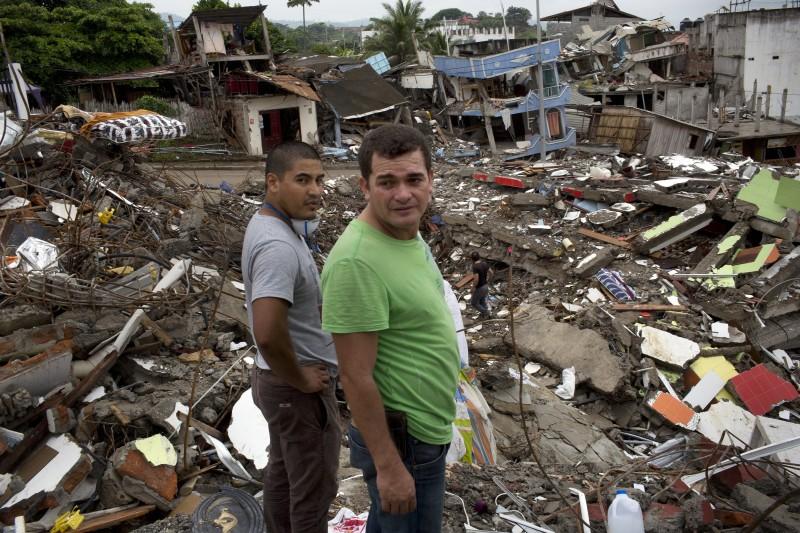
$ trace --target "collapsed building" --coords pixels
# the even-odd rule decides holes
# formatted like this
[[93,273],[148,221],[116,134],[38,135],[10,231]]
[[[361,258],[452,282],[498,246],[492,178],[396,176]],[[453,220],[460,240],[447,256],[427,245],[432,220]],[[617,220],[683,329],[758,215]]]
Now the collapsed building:
[[[569,98],[569,85],[560,82],[555,64],[560,48],[559,41],[555,40],[487,56],[465,57],[434,56],[434,64],[443,79],[442,93],[447,95],[446,127],[458,130],[459,136],[467,136],[476,131],[488,141],[493,151],[497,151],[496,130],[502,132],[502,137],[517,144],[511,150],[509,158],[525,157],[540,153],[543,144],[545,151],[557,150],[575,144],[575,130],[568,125],[564,107]],[[540,131],[539,124],[540,102],[537,87],[539,83],[537,66],[541,63],[545,131]]]

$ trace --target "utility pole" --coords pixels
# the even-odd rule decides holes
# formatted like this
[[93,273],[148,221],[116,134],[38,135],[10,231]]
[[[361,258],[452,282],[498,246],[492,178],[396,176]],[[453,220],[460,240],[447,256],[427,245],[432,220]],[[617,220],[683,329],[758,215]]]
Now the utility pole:
[[503,23],[504,34],[507,45],[507,50],[510,51],[510,43],[508,35],[508,31],[506,23],[505,9],[502,0],[500,2],[502,19]]
[[538,61],[537,67],[538,89],[539,110],[538,117],[540,140],[540,160],[545,162],[546,156],[546,149],[545,142],[547,138],[545,122],[545,114],[543,82],[542,53],[540,9],[540,1],[536,0],[536,7],[537,41],[537,49]]

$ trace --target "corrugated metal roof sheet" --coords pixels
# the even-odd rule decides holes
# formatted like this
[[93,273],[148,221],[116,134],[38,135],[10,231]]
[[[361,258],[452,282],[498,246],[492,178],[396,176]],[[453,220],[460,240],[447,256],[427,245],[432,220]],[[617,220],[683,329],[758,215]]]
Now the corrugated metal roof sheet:
[[245,72],[244,74],[250,75],[260,80],[271,84],[285,91],[313,101],[321,101],[319,96],[312,86],[308,83],[294,76],[286,74],[275,74],[267,72]]
[[342,73],[342,78],[334,80],[318,80],[317,87],[319,92],[325,101],[336,113],[341,119],[353,119],[385,111],[405,102],[405,97],[375,72],[371,66],[365,64]]
[[175,77],[185,75],[196,74],[208,71],[210,67],[204,66],[189,66],[177,64],[175,65],[163,65],[135,70],[130,72],[104,75],[73,80],[66,82],[65,85],[80,85],[94,83],[102,83],[120,81]]

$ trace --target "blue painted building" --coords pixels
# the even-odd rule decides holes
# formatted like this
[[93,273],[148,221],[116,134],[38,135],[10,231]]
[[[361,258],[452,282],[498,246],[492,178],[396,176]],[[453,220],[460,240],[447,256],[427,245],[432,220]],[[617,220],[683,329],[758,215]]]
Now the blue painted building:
[[[570,86],[560,82],[556,62],[561,49],[560,40],[552,40],[488,56],[472,57],[434,56],[434,66],[444,78],[445,89],[450,97],[446,111],[454,125],[465,130],[478,127],[483,120],[484,110],[491,119],[493,132],[498,131],[511,141],[530,141],[530,146],[521,153],[512,155],[508,159],[540,155],[540,143],[544,142],[547,152],[575,145],[575,129],[569,127],[566,119],[565,106],[570,100]],[[542,62],[546,132],[542,136],[538,126],[539,100],[537,88],[538,63],[540,54]]]

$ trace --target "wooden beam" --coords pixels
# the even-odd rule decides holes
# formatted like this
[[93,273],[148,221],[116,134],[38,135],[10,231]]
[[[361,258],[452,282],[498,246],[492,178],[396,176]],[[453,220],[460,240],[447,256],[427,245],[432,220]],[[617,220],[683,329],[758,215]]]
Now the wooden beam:
[[621,312],[628,311],[645,311],[668,312],[684,312],[689,311],[687,307],[680,305],[656,304],[612,304],[612,310]]
[[156,505],[145,505],[116,512],[102,516],[85,520],[73,533],[85,533],[107,529],[118,524],[122,524],[134,519],[142,517],[155,510]]
[[[215,428],[194,418],[191,417],[189,425],[203,431],[213,437],[217,439],[223,441],[227,439],[224,434]],[[181,422],[186,423],[187,415],[178,411],[177,416]]]
[[630,243],[617,238],[611,237],[601,233],[585,228],[579,228],[578,233],[584,236],[603,242],[626,249],[631,249],[632,245]]

